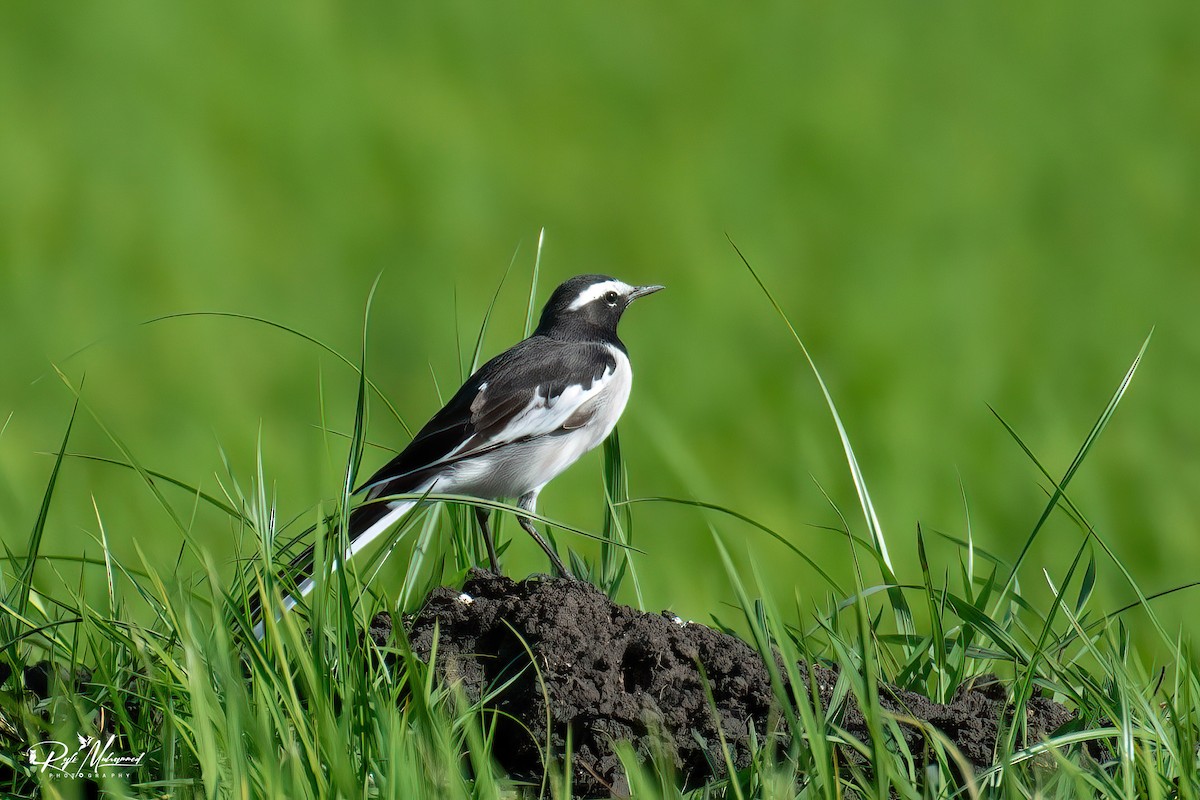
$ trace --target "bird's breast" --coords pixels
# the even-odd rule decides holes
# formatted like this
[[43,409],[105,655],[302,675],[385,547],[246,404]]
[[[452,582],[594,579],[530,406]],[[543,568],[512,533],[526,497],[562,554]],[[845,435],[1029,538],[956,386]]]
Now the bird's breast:
[[618,348],[609,346],[616,365],[611,373],[601,380],[601,388],[588,402],[594,405],[587,428],[592,435],[592,440],[587,449],[591,449],[599,444],[612,432],[624,410],[630,395],[632,383],[632,369],[627,355]]

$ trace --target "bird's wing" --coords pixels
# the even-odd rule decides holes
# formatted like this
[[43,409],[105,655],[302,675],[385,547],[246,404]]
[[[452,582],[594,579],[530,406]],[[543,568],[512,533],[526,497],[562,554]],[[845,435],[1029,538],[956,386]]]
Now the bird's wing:
[[358,491],[366,491],[368,498],[413,491],[443,467],[519,441],[526,441],[580,427],[597,404],[587,402],[601,393],[618,368],[616,357],[608,345],[569,343],[535,335],[486,363],[464,384],[452,399],[419,431],[407,448],[372,476]]

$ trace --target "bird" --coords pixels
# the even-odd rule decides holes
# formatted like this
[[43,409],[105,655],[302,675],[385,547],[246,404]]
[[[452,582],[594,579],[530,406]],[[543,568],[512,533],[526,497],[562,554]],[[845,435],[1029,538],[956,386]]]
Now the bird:
[[[519,509],[536,515],[538,497],[545,486],[610,435],[624,411],[632,387],[632,370],[627,349],[617,335],[618,324],[631,302],[664,289],[660,284],[635,286],[606,275],[592,274],[575,276],[559,285],[548,299],[532,334],[482,365],[412,439],[405,448],[354,491],[365,499],[347,515],[347,561],[404,517],[422,500],[393,498],[397,495],[456,494],[490,500],[515,499]],[[302,598],[314,587],[314,545],[309,545],[285,570]],[[527,516],[516,515],[520,526],[536,541],[561,576],[575,577]],[[477,506],[474,512],[485,543],[491,572],[501,572],[490,526],[490,510]],[[294,607],[298,601],[292,596],[282,598],[284,610]],[[252,600],[252,616],[260,616],[261,604]],[[260,620],[254,631],[261,639],[263,627]]]

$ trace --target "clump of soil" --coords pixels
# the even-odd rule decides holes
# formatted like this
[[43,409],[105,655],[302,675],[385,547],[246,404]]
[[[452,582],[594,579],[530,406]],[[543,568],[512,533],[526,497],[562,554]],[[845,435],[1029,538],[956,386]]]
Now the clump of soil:
[[[476,570],[461,592],[444,587],[434,591],[407,627],[416,654],[427,661],[436,635],[436,668],[444,680],[457,681],[471,700],[504,686],[488,704],[498,710],[494,757],[514,777],[540,781],[545,744],[561,757],[571,730],[574,790],[582,796],[626,792],[621,768],[612,746],[615,741],[630,741],[639,753],[668,753],[687,784],[696,785],[725,771],[720,739],[722,733],[737,769],[749,764],[752,728],[759,740],[782,723],[761,655],[741,640],[703,625],[684,622],[669,614],[655,615],[617,604],[586,582],[537,577],[520,583]],[[930,723],[944,733],[976,767],[990,766],[1001,718],[1005,714],[1006,694],[1000,683],[985,681],[959,691],[949,704],[939,704],[917,694],[881,684],[881,704],[889,710]],[[1027,704],[1029,738],[1045,738],[1074,717],[1064,706],[1037,696]],[[812,669],[824,708],[832,702],[837,671],[820,666],[801,665],[801,676],[807,680]],[[838,724],[861,741],[871,738],[852,696],[842,705]],[[901,726],[911,752],[923,752],[924,736],[917,727]],[[382,644],[390,635],[390,620],[380,614],[369,634]]]

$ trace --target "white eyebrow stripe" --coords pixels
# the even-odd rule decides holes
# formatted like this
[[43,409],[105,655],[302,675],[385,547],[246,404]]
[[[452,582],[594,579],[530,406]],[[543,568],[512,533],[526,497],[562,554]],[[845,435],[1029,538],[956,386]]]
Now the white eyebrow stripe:
[[567,309],[573,311],[601,297],[609,291],[614,291],[623,296],[632,291],[633,287],[619,280],[611,280],[593,284],[583,290]]

